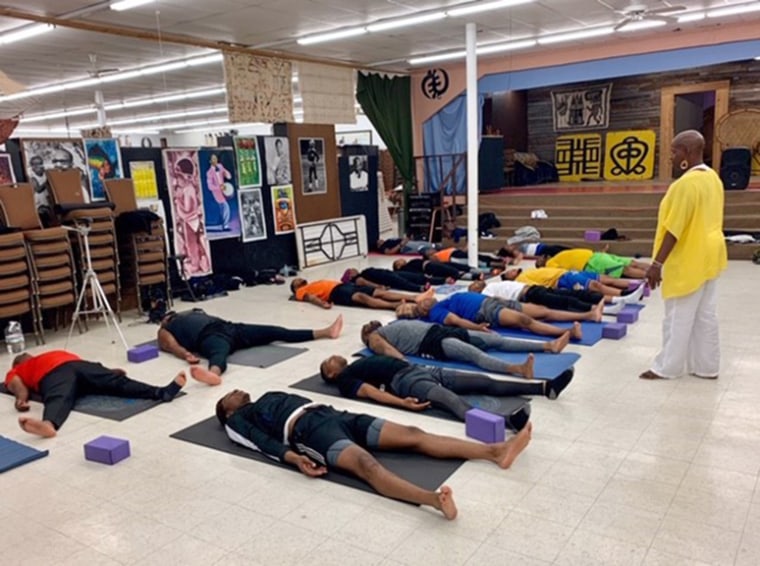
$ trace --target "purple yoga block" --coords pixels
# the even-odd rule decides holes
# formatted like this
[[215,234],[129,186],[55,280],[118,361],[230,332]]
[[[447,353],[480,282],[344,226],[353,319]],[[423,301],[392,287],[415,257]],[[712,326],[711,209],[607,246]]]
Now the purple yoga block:
[[501,442],[505,440],[505,420],[503,416],[497,415],[475,408],[465,412],[466,436],[488,443]]
[[639,313],[639,309],[627,307],[624,307],[617,315],[617,323],[625,323],[627,324],[635,322],[638,320]]
[[601,240],[601,231],[597,230],[586,230],[584,233],[584,241],[595,242]]
[[649,297],[651,293],[651,289],[650,289],[649,285],[645,285],[642,297]]
[[88,460],[112,465],[130,456],[130,448],[128,440],[105,436],[100,436],[84,445],[84,449],[85,459]]
[[602,334],[603,338],[613,339],[617,340],[625,336],[627,332],[627,328],[626,324],[620,323],[608,323],[603,326],[602,330]]
[[128,350],[127,354],[129,362],[139,363],[158,357],[159,351],[157,346],[150,344],[144,344],[132,348]]

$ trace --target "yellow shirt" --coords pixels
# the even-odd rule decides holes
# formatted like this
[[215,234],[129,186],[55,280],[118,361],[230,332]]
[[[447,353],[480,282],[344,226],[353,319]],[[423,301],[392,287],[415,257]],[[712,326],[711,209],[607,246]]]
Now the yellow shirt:
[[727,265],[727,251],[723,233],[724,189],[720,179],[713,169],[693,169],[671,184],[659,207],[657,232],[655,236],[653,258],[662,245],[666,232],[670,232],[677,240],[663,267],[662,298],[674,298],[688,295],[696,291],[707,281],[715,278]]
[[541,268],[523,271],[515,280],[515,281],[531,285],[537,285],[555,288],[558,281],[568,270],[560,268],[546,268]]
[[546,267],[555,268],[561,268],[574,271],[583,271],[586,265],[594,253],[591,249],[576,248],[560,252],[547,261]]

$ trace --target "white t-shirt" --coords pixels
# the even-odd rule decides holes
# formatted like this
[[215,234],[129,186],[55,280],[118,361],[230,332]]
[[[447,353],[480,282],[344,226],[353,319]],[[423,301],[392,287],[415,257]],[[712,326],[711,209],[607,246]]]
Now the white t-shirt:
[[493,297],[498,297],[515,301],[519,300],[519,295],[526,286],[526,284],[514,281],[500,281],[489,283],[482,292],[482,294]]

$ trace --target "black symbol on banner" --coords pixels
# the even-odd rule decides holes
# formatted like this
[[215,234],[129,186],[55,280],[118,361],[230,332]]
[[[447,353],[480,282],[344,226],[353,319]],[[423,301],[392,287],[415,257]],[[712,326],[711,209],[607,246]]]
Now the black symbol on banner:
[[430,99],[438,99],[449,89],[449,77],[447,72],[444,69],[436,68],[434,69],[430,69],[422,80],[421,87],[423,94]]
[[600,167],[601,159],[601,138],[597,136],[580,138],[573,137],[559,138],[556,143],[555,165],[560,176],[576,176],[594,178],[599,177],[601,173]]
[[634,136],[629,136],[624,139],[612,147],[610,151],[610,156],[614,165],[610,172],[613,176],[632,175],[630,174],[642,175],[647,171],[644,162],[649,152],[649,146],[645,142]]

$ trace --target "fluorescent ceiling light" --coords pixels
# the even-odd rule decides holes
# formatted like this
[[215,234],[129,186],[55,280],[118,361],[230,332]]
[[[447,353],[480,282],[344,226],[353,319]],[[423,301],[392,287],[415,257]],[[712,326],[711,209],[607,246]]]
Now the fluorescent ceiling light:
[[466,56],[466,50],[457,51],[435,55],[424,56],[412,58],[407,61],[411,65],[421,65],[430,63],[450,60],[462,58]]
[[366,30],[370,32],[375,32],[384,31],[392,29],[420,24],[443,19],[447,17],[447,13],[444,11],[391,19],[366,26]]
[[366,28],[362,27],[358,27],[356,28],[350,28],[333,32],[329,32],[300,38],[296,41],[300,45],[309,45],[356,36],[366,34],[367,32]]
[[165,120],[169,120],[186,117],[208,115],[227,111],[227,106],[218,106],[216,107],[170,113],[166,113],[155,115],[148,115],[117,120],[106,120],[106,126],[116,126],[130,124],[152,122],[160,122]]
[[161,131],[156,129],[136,128],[127,128],[125,129],[112,129],[111,133],[115,135],[127,135],[131,134],[154,135],[159,135]]
[[454,8],[446,11],[450,17],[457,17],[491,10],[495,10],[524,4],[532,2],[534,0],[495,0],[497,1],[475,3],[459,8]]
[[596,37],[613,34],[614,29],[611,25],[607,27],[577,31],[540,37],[537,40],[539,44],[544,45]]
[[537,44],[536,40],[532,39],[483,46],[481,47],[477,47],[476,52],[479,55],[484,55],[507,51],[522,49],[532,47]]
[[20,41],[41,35],[54,29],[54,26],[47,24],[34,24],[18,28],[15,30],[0,34],[0,45],[5,45]]
[[116,11],[123,11],[131,9],[145,5],[154,2],[154,0],[122,0],[113,3],[110,5],[110,9]]
[[664,20],[643,20],[645,21],[634,22],[627,24],[621,28],[616,31],[620,32],[632,32],[666,25],[668,22]]
[[713,10],[709,10],[706,14],[708,18],[715,18],[724,17],[759,11],[760,11],[760,2],[754,2],[752,3],[739,5],[726,7]]
[[677,17],[677,23],[686,23],[690,22],[699,21],[706,18],[705,12],[697,12],[683,15]]
[[[213,125],[217,127],[224,124],[229,124],[229,119],[225,117],[225,118],[212,119],[208,120],[185,122],[181,122],[159,126],[162,131],[179,128],[188,128],[203,127],[194,131],[202,131],[206,129],[205,126]],[[179,130],[174,133],[184,133],[191,130]]]
[[20,120],[20,124],[25,124],[38,122],[55,119],[97,113],[96,109],[92,107],[85,108],[73,109],[65,111],[59,111],[40,114],[22,118]]

